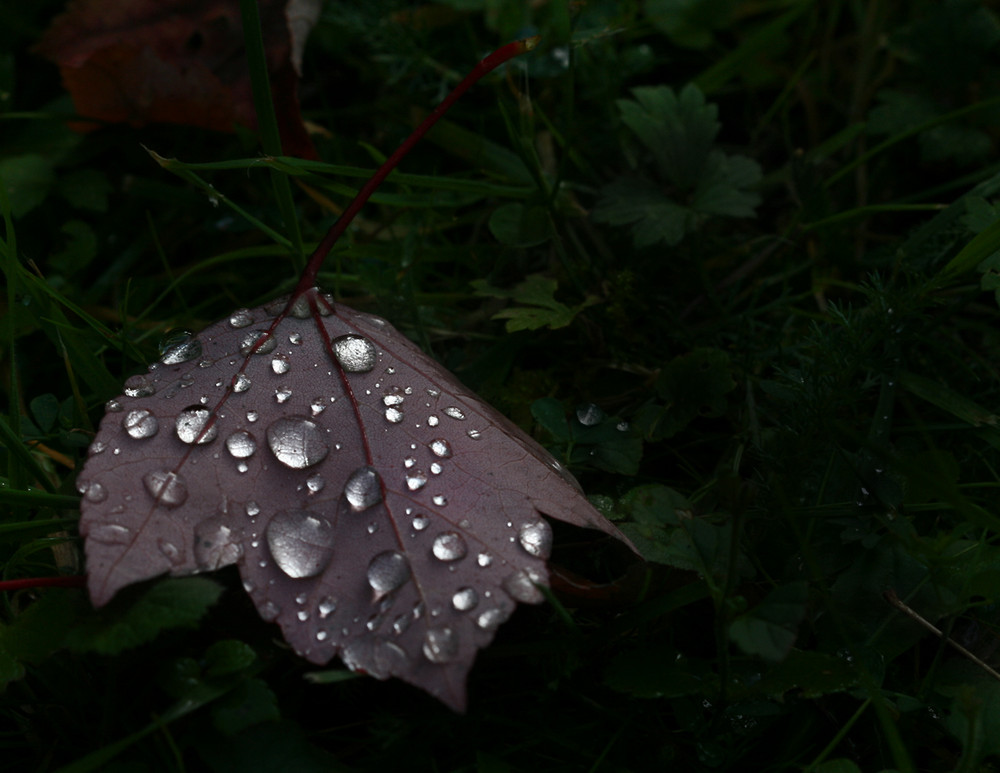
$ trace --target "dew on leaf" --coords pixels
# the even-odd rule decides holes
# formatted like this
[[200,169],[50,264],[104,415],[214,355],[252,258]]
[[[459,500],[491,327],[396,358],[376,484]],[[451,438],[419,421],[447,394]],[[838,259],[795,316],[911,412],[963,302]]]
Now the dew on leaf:
[[91,503],[97,504],[106,501],[108,494],[106,489],[101,483],[93,482],[84,486],[81,491],[78,484],[78,490],[83,495],[85,500]]
[[375,556],[370,562],[367,571],[367,579],[370,586],[376,593],[376,597],[379,598],[396,590],[406,583],[410,576],[410,567],[406,557],[396,551],[385,551]]
[[246,412],[246,418],[248,422],[253,423],[257,421],[259,417],[258,411],[254,410],[250,410]]
[[450,445],[446,439],[439,438],[432,441],[430,447],[431,450],[434,455],[440,458],[449,458],[452,453]]
[[279,568],[291,578],[303,578],[316,576],[324,570],[332,558],[334,543],[334,531],[330,523],[324,518],[305,510],[283,510],[276,513],[268,524],[266,534],[269,550]]
[[240,393],[246,392],[252,385],[251,379],[244,373],[239,373],[232,379],[232,387],[234,392]]
[[477,440],[481,439],[481,434],[480,430],[476,429],[470,429],[467,433],[468,437],[473,440]]
[[427,516],[419,515],[412,518],[412,526],[415,531],[422,531],[428,527],[430,520]]
[[126,396],[134,398],[146,397],[155,394],[156,389],[147,376],[142,374],[138,374],[127,379],[124,385],[124,392]]
[[316,423],[307,418],[299,416],[278,418],[267,427],[267,438],[269,447],[278,461],[290,468],[302,469],[316,465],[328,455],[329,447],[322,431]]
[[504,622],[509,618],[511,612],[500,608],[495,607],[482,611],[476,618],[476,625],[481,629],[487,632],[493,632]]
[[367,465],[354,471],[345,483],[344,494],[348,502],[355,511],[361,511],[371,507],[381,502],[383,497],[381,480],[376,469]]
[[352,373],[363,373],[371,371],[376,364],[377,354],[374,346],[366,337],[350,334],[336,338],[333,342],[334,354],[344,371]]
[[151,411],[144,409],[137,409],[128,412],[125,416],[122,423],[123,427],[128,435],[135,439],[145,439],[155,436],[159,428],[159,423],[156,417]]
[[402,422],[404,418],[403,412],[397,408],[393,407],[390,407],[385,410],[384,414],[387,421],[396,424]]
[[175,421],[176,434],[182,442],[190,444],[207,444],[214,440],[217,435],[217,424],[208,425],[212,417],[211,411],[202,406],[190,406],[182,411],[177,417]]
[[503,589],[514,599],[525,603],[539,603],[544,600],[544,596],[538,588],[535,583],[542,580],[533,570],[516,570],[506,577],[502,584]]
[[452,598],[452,606],[458,611],[468,611],[474,609],[478,603],[478,593],[474,588],[468,587],[464,587],[455,592]]
[[249,432],[245,430],[237,430],[228,436],[225,442],[228,451],[234,458],[243,459],[248,458],[254,454],[257,447],[257,443],[255,437]]
[[425,634],[422,650],[426,658],[433,663],[442,664],[452,662],[459,654],[459,638],[455,631],[449,627],[429,628]]
[[430,415],[427,420],[427,425],[431,427],[437,427],[439,424],[439,418],[435,415]]
[[321,619],[325,619],[335,612],[337,606],[337,602],[332,596],[326,596],[318,605],[317,610]]
[[119,401],[115,399],[110,399],[105,404],[105,408],[106,412],[119,412],[123,410],[123,407]]
[[271,368],[273,373],[280,375],[287,373],[290,368],[290,363],[288,357],[282,354],[276,354],[271,361]]
[[163,556],[167,558],[172,564],[177,565],[183,562],[183,557],[180,551],[175,544],[160,537],[157,541],[157,546]]
[[491,566],[493,562],[493,557],[488,553],[484,552],[480,552],[477,556],[477,563],[480,567],[485,568]]
[[430,466],[430,470],[432,474],[437,475],[441,473],[443,469],[441,464],[437,462],[433,462]]
[[283,387],[275,390],[275,399],[277,403],[282,404],[286,402],[291,398],[292,394],[291,388]]
[[297,332],[291,332],[288,337],[289,342],[294,345],[301,345],[303,340],[301,333]]
[[92,539],[105,544],[128,544],[132,539],[132,533],[128,528],[119,524],[111,523],[105,523],[91,529],[87,536]]
[[427,482],[427,478],[421,471],[416,471],[406,476],[406,480],[407,488],[411,491],[416,491],[422,488]]
[[186,501],[188,494],[187,488],[179,474],[168,470],[160,470],[151,472],[144,476],[143,482],[147,491],[158,503],[171,508],[180,506]]
[[444,413],[451,418],[458,420],[463,420],[466,418],[464,412],[460,408],[453,406],[449,406],[444,409]]
[[587,404],[578,408],[576,412],[577,419],[579,423],[585,426],[593,426],[600,423],[603,419],[605,415],[598,405],[592,404]]
[[243,547],[230,526],[225,523],[222,519],[216,516],[201,521],[194,529],[194,541],[193,550],[196,563],[200,571],[212,571],[235,563],[243,556]]
[[462,559],[467,554],[467,546],[463,537],[459,534],[455,532],[445,532],[435,537],[432,547],[433,555],[440,560],[448,562]]
[[260,607],[259,612],[261,618],[267,622],[274,621],[280,615],[281,609],[275,602],[269,600]]
[[317,473],[309,477],[306,482],[307,489],[312,495],[322,490],[325,485],[325,479],[321,474]]
[[253,321],[253,317],[249,310],[245,308],[241,308],[232,313],[228,319],[229,326],[235,329],[240,329],[249,326]]
[[520,544],[525,551],[530,555],[544,559],[548,559],[552,545],[552,530],[547,522],[539,520],[533,523],[525,523],[519,530],[518,537]]
[[254,501],[248,501],[245,506],[245,510],[247,515],[252,518],[256,517],[260,513],[261,509],[259,505]]
[[[276,348],[277,342],[274,336],[267,333],[267,331],[258,330],[247,333],[240,342],[240,351],[245,357],[251,354],[258,355],[268,354]],[[262,339],[267,339],[258,344]]]
[[445,506],[447,503],[447,498],[442,495],[436,495],[432,497],[432,501],[435,505],[440,506]]
[[161,357],[161,362],[166,365],[177,365],[200,357],[202,353],[202,344],[190,331],[176,331],[163,338],[158,346]]

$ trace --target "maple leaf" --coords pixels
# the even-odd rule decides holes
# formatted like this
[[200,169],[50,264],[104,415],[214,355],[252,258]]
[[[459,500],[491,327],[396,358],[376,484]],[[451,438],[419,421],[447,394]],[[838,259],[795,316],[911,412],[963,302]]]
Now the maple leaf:
[[[257,125],[245,55],[239,0],[211,0],[195,3],[185,0],[71,0],[66,11],[55,19],[34,50],[57,64],[79,115],[103,122],[126,122],[134,126],[160,122],[190,125],[230,133],[237,124],[253,128]],[[270,77],[285,153],[313,158],[317,157],[299,113],[297,85],[305,36],[318,17],[319,3],[314,0],[260,0],[259,4]],[[94,123],[78,124],[81,129],[97,128]]]

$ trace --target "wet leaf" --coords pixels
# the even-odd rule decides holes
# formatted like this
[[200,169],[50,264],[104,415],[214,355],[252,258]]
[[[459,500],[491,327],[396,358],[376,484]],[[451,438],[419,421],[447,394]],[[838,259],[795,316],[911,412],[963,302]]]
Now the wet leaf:
[[808,597],[808,588],[806,582],[796,581],[776,588],[769,593],[760,604],[738,617],[730,624],[729,637],[746,652],[773,661],[779,661],[787,656],[797,637],[799,625],[805,614]]
[[186,575],[236,564],[260,615],[279,624],[293,648],[316,665],[338,656],[351,668],[384,679],[394,675],[421,687],[458,710],[465,706],[465,677],[479,648],[486,646],[519,602],[538,603],[545,597],[536,586],[547,584],[551,529],[542,514],[625,538],[585,500],[573,478],[544,450],[507,419],[481,401],[384,320],[333,303],[330,297],[312,288],[286,309],[286,301],[238,311],[195,336],[171,339],[149,372],[128,379],[123,396],[111,401],[77,483],[83,497],[80,529],[86,540],[89,590],[94,604],[101,607],[126,585],[161,574]]

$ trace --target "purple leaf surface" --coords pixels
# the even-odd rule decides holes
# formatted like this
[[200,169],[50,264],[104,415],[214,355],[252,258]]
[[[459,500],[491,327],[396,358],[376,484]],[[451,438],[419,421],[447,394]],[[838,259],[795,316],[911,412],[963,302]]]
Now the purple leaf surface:
[[518,603],[541,602],[553,532],[541,514],[627,540],[586,501],[574,479],[537,443],[473,394],[384,320],[337,304],[314,288],[286,308],[287,300],[238,311],[195,336],[176,341],[147,372],[127,380],[124,395],[110,402],[77,484],[83,496],[80,530],[86,539],[89,591],[94,604],[101,607],[124,586],[162,574],[189,575],[237,563],[244,585],[264,619],[278,623],[292,648],[313,663],[324,664],[337,654],[347,666],[384,680],[393,675],[424,689],[459,711],[465,707],[465,678],[478,649],[487,645]]

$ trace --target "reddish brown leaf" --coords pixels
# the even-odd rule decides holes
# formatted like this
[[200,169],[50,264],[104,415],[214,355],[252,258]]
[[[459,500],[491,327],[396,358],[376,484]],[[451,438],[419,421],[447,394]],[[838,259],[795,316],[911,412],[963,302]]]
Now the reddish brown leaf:
[[[54,20],[35,50],[57,64],[79,114],[104,122],[126,122],[136,126],[157,122],[185,124],[229,133],[237,124],[256,127],[238,0],[71,0],[65,12]],[[314,0],[260,0],[262,30],[285,153],[315,158],[315,152],[300,117],[296,89],[303,42],[318,5]]]
[[111,402],[79,479],[91,598],[102,606],[123,586],[164,573],[184,575],[236,564],[262,617],[277,622],[295,650],[318,665],[338,654],[349,667],[384,679],[394,675],[423,688],[459,711],[465,706],[465,677],[478,649],[487,645],[518,602],[537,603],[544,598],[536,585],[547,585],[551,529],[541,514],[625,538],[586,501],[573,478],[538,444],[457,381],[384,320],[335,304],[314,288],[295,300],[285,317],[286,300],[234,314],[194,337],[175,343],[147,373],[128,379],[125,395]]

